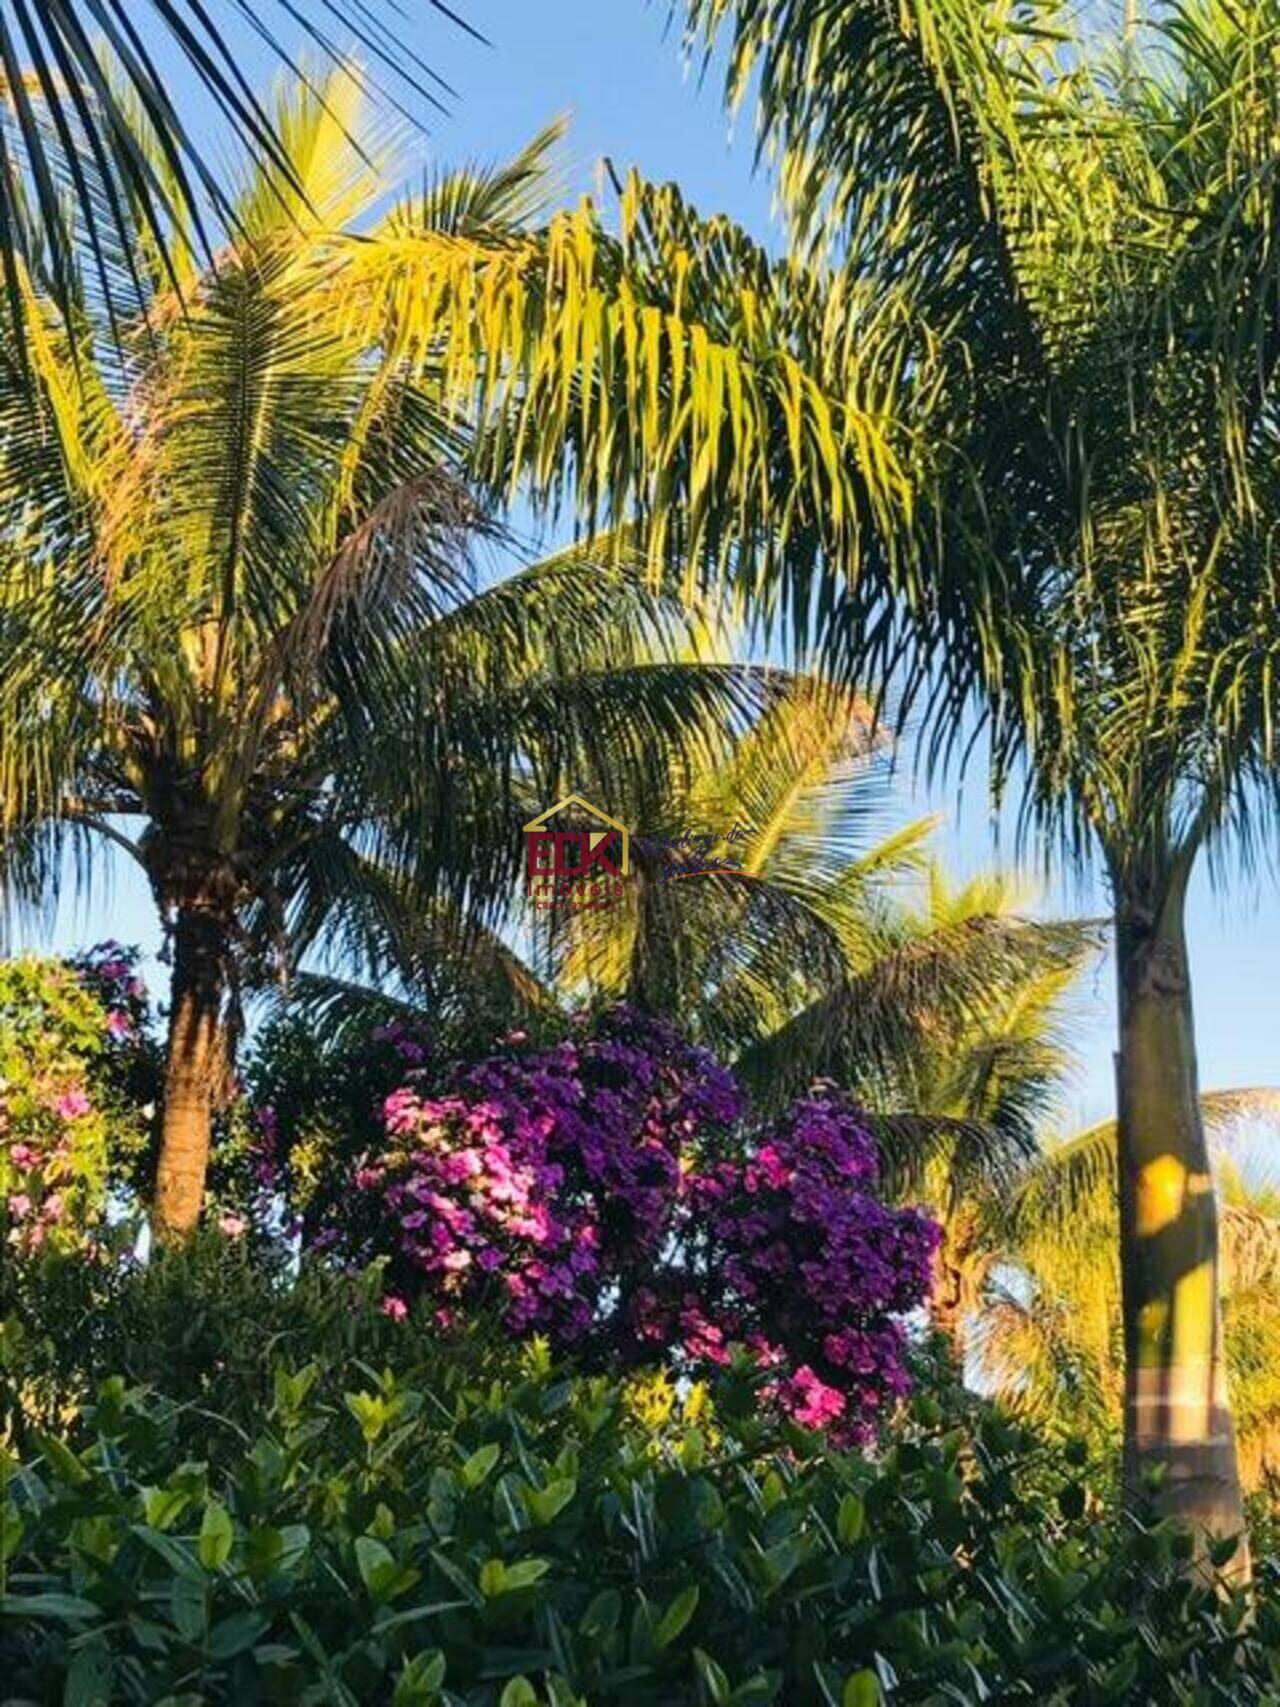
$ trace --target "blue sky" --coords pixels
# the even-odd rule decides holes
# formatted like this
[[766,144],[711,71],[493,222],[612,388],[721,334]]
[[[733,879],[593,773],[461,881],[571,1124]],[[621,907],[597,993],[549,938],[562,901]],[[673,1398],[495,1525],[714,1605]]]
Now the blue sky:
[[[675,179],[702,210],[728,212],[761,237],[771,233],[771,194],[767,182],[752,172],[751,115],[741,117],[732,136],[714,76],[702,86],[682,68],[678,39],[666,32],[667,0],[459,0],[464,13],[491,41],[484,47],[452,30],[420,0],[410,0],[404,11],[421,22],[414,45],[459,91],[449,114],[435,117],[421,145],[425,163],[488,160],[513,151],[556,115],[567,115],[571,126],[563,157],[566,194],[573,196],[596,187],[599,160],[607,154],[620,168],[635,164],[651,179]],[[1275,972],[1280,965],[1280,922],[1274,873],[1251,883],[1233,878],[1215,894],[1202,870],[1192,895],[1191,926],[1203,1085],[1280,1084],[1280,1005]],[[1110,967],[1104,964],[1084,982],[1078,999],[1082,1070],[1067,1095],[1067,1120],[1096,1119],[1112,1107],[1113,1004]],[[131,869],[114,873],[114,895],[98,895],[89,909],[64,907],[54,933],[58,947],[110,935],[154,945],[157,936],[145,888]],[[903,783],[903,817],[939,807],[950,814],[942,844],[959,871],[977,870],[997,858],[979,776],[967,784],[958,813],[954,789],[927,795]],[[1105,897],[1087,882],[1059,878],[1046,895],[1044,904],[1061,911],[1105,912]],[[242,61],[248,74],[268,81],[271,63],[255,51]],[[199,102],[187,103],[180,88],[178,105],[189,116]]]

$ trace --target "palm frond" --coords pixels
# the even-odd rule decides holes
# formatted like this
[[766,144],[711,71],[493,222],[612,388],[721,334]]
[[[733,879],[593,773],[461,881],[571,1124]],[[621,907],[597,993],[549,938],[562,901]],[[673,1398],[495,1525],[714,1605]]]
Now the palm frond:
[[[1056,1227],[1061,1231],[1084,1215],[1114,1214],[1117,1189],[1117,1125],[1110,1118],[1044,1150],[1018,1187],[997,1212],[1015,1238],[1019,1229]],[[1231,1153],[1231,1140],[1241,1130],[1260,1122],[1273,1124],[1280,1119],[1280,1091],[1266,1086],[1215,1090],[1201,1093],[1201,1114],[1214,1158],[1219,1162]]]
[[887,1086],[900,1098],[896,1106],[912,1106],[913,1080],[945,1042],[967,1027],[979,1032],[998,1014],[1001,994],[1029,971],[1077,969],[1093,945],[1095,934],[1087,925],[973,915],[954,925],[908,937],[879,955],[865,971],[849,978],[816,1001],[745,1057],[740,1066],[747,1079],[770,1097],[783,1098],[800,1090],[814,1077],[829,1077],[863,1095],[873,1108],[882,1105]]
[[[75,253],[83,247],[106,290],[107,317],[116,324],[147,306],[141,270],[119,265],[120,254],[149,248],[175,287],[182,283],[183,254],[192,237],[209,252],[211,231],[238,222],[234,197],[209,166],[209,150],[196,141],[174,98],[173,70],[161,71],[159,61],[169,53],[210,100],[224,129],[259,165],[261,177],[298,208],[325,208],[305,162],[293,158],[298,137],[273,119],[246,80],[238,59],[246,40],[262,42],[279,62],[300,72],[276,30],[301,25],[322,63],[407,113],[406,98],[439,106],[446,89],[414,47],[391,37],[387,8],[338,0],[315,6],[284,0],[263,12],[225,4],[207,8],[193,0],[162,0],[145,30],[122,5],[91,5],[84,0],[16,0],[0,22],[0,258],[11,330],[20,350],[26,313],[19,281],[24,272],[40,270],[61,317],[70,324],[79,309]],[[326,29],[333,21],[374,67],[373,77],[348,68]],[[428,0],[436,15],[475,35],[460,14],[441,0]],[[342,112],[325,106],[339,125]]]

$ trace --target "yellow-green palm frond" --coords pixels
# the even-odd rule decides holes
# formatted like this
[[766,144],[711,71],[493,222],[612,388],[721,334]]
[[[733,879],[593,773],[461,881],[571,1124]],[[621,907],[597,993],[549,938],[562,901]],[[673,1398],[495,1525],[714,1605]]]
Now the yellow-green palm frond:
[[[1086,1218],[1115,1215],[1116,1198],[1116,1121],[1109,1119],[1045,1148],[1018,1188],[999,1210],[1000,1222],[1015,1232],[1020,1228],[1055,1228],[1058,1233]],[[1227,1166],[1229,1177],[1240,1179],[1238,1168],[1233,1167],[1233,1141],[1261,1124],[1272,1127],[1280,1118],[1280,1091],[1268,1086],[1207,1091],[1200,1096],[1200,1110],[1216,1167]]]
[[[875,359],[897,339],[890,311],[868,299],[857,315],[828,299],[819,281],[771,263],[730,222],[698,219],[676,193],[630,180],[622,196],[620,237],[610,236],[590,204],[556,216],[545,230],[496,244],[416,230],[402,207],[368,240],[341,245],[326,273],[327,311],[360,343],[384,340],[411,365],[431,364],[445,393],[486,423],[479,466],[490,479],[524,478],[545,503],[571,498],[590,529],[638,515],[654,566],[677,556],[689,564],[693,585],[734,560],[740,586],[775,602],[801,628],[809,623],[810,579],[822,554],[854,574],[873,536],[887,561],[906,553],[922,445],[900,429],[894,411],[903,368]],[[786,566],[789,594],[769,594],[763,570]]]
[[[999,1021],[1011,993],[1029,977],[1074,976],[1095,946],[1096,934],[1088,924],[1047,922],[995,915],[975,915],[933,930],[906,929],[899,923],[890,928],[879,952],[868,964],[825,993],[749,1054],[740,1065],[748,1080],[780,1099],[801,1090],[818,1075],[835,1079],[887,1113],[927,1106],[921,1093],[937,1081],[940,1063],[952,1063],[966,1043],[980,1048]],[[943,1105],[934,1111],[942,1116],[966,1115],[966,1109]],[[1031,1139],[1023,1132],[1017,1141],[1025,1147]],[[1055,1081],[1061,1064],[1056,1063],[1049,1082]]]
[[[161,275],[174,287],[183,287],[193,243],[209,252],[211,231],[236,224],[234,194],[211,168],[211,149],[198,141],[174,97],[172,67],[160,69],[169,51],[211,103],[223,127],[295,211],[313,211],[308,192],[318,189],[323,204],[330,186],[316,176],[290,112],[272,114],[249,87],[238,61],[247,40],[265,44],[277,60],[298,73],[269,16],[181,0],[155,8],[146,24],[80,0],[16,0],[0,36],[0,277],[5,287],[8,327],[21,350],[28,306],[16,284],[23,270],[42,272],[58,314],[70,323],[81,308],[78,250],[104,291],[106,316],[115,327],[142,308]],[[384,7],[336,0],[314,6],[288,3],[282,21],[301,28],[318,57],[317,87],[327,83],[335,122],[343,105],[333,78],[345,76],[408,116],[406,98],[438,105],[446,88],[414,46],[388,39]],[[348,68],[328,33],[335,19],[345,37],[368,56],[373,75]],[[441,0],[429,0],[433,13],[474,34],[464,17]]]

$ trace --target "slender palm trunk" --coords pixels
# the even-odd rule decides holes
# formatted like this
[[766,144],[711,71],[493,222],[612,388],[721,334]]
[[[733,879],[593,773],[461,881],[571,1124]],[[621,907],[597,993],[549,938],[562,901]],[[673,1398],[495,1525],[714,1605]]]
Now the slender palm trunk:
[[973,1219],[961,1206],[957,1194],[953,1192],[951,1204],[942,1219],[942,1238],[935,1259],[932,1295],[928,1304],[932,1329],[947,1341],[959,1372],[964,1373],[967,1351],[966,1320],[971,1297],[970,1274],[975,1245]]
[[[1244,1527],[1232,1417],[1226,1383],[1219,1297],[1218,1216],[1199,1102],[1191,989],[1185,933],[1185,877],[1162,874],[1158,883],[1116,883],[1120,1045],[1117,1057],[1121,1252],[1125,1347],[1125,1470],[1129,1488],[1137,1490],[1149,1468],[1165,1466],[1159,1498],[1163,1509],[1210,1535],[1242,1534]],[[1247,1554],[1242,1545],[1236,1568],[1247,1572]]]
[[179,1241],[196,1227],[202,1209],[214,1114],[222,1094],[226,1068],[222,1010],[225,996],[230,924],[224,911],[213,905],[189,902],[176,907],[171,998],[160,1151],[155,1192],[153,1222],[157,1239],[163,1243]]

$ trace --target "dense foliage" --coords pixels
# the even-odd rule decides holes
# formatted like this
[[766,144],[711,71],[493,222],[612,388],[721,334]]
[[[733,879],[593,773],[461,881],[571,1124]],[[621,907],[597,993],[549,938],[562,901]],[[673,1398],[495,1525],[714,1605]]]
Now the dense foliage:
[[113,1173],[135,1162],[146,1146],[146,1120],[138,1093],[147,1073],[147,991],[137,972],[137,953],[107,941],[68,963],[28,958],[0,962],[0,1198],[9,1253],[27,1256],[81,1246],[102,1223]]
[[[422,1028],[389,1022],[355,1049],[363,1069],[300,1092],[316,1061],[287,1032],[259,1050],[230,1109],[206,1232],[149,1264],[22,1249],[0,1286],[0,1358],[6,1395],[0,1658],[11,1703],[417,1703],[453,1707],[650,1707],[973,1702],[1274,1703],[1280,1619],[1264,1536],[1257,1594],[1225,1596],[1186,1568],[1192,1540],[1172,1524],[1115,1515],[1112,1467],[1007,1420],[942,1381],[897,1319],[923,1295],[937,1230],[923,1217],[879,1201],[875,1146],[860,1115],[828,1089],[755,1123],[731,1074],[667,1025],[622,1007],[580,1021],[559,1041],[511,1036],[478,1063],[443,1060]],[[130,960],[110,950],[74,967],[43,966],[38,983],[85,1017],[85,1080],[108,1103],[135,1068],[146,1017]],[[340,1192],[354,1143],[381,1147]],[[903,1407],[908,1363],[919,1392]]]
[[[263,1275],[240,1240],[206,1244],[130,1277],[103,1310],[104,1334],[131,1370],[105,1382],[69,1425],[24,1433],[11,1467],[3,1527],[10,1572],[0,1648],[9,1701],[222,1702],[438,1703],[460,1707],[616,1702],[631,1707],[977,1702],[1247,1703],[1274,1700],[1280,1624],[1267,1575],[1253,1616],[1183,1575],[1184,1542],[1173,1526],[1118,1522],[1100,1509],[1082,1453],[1048,1454],[1031,1435],[955,1395],[919,1399],[895,1444],[876,1459],[824,1449],[818,1435],[761,1420],[746,1365],[726,1368],[713,1389],[569,1375],[543,1349],[439,1338],[425,1304],[398,1324],[379,1311],[377,1276]],[[189,1318],[204,1320],[166,1388],[158,1328],[176,1348]],[[68,1336],[69,1363],[85,1356]]]

